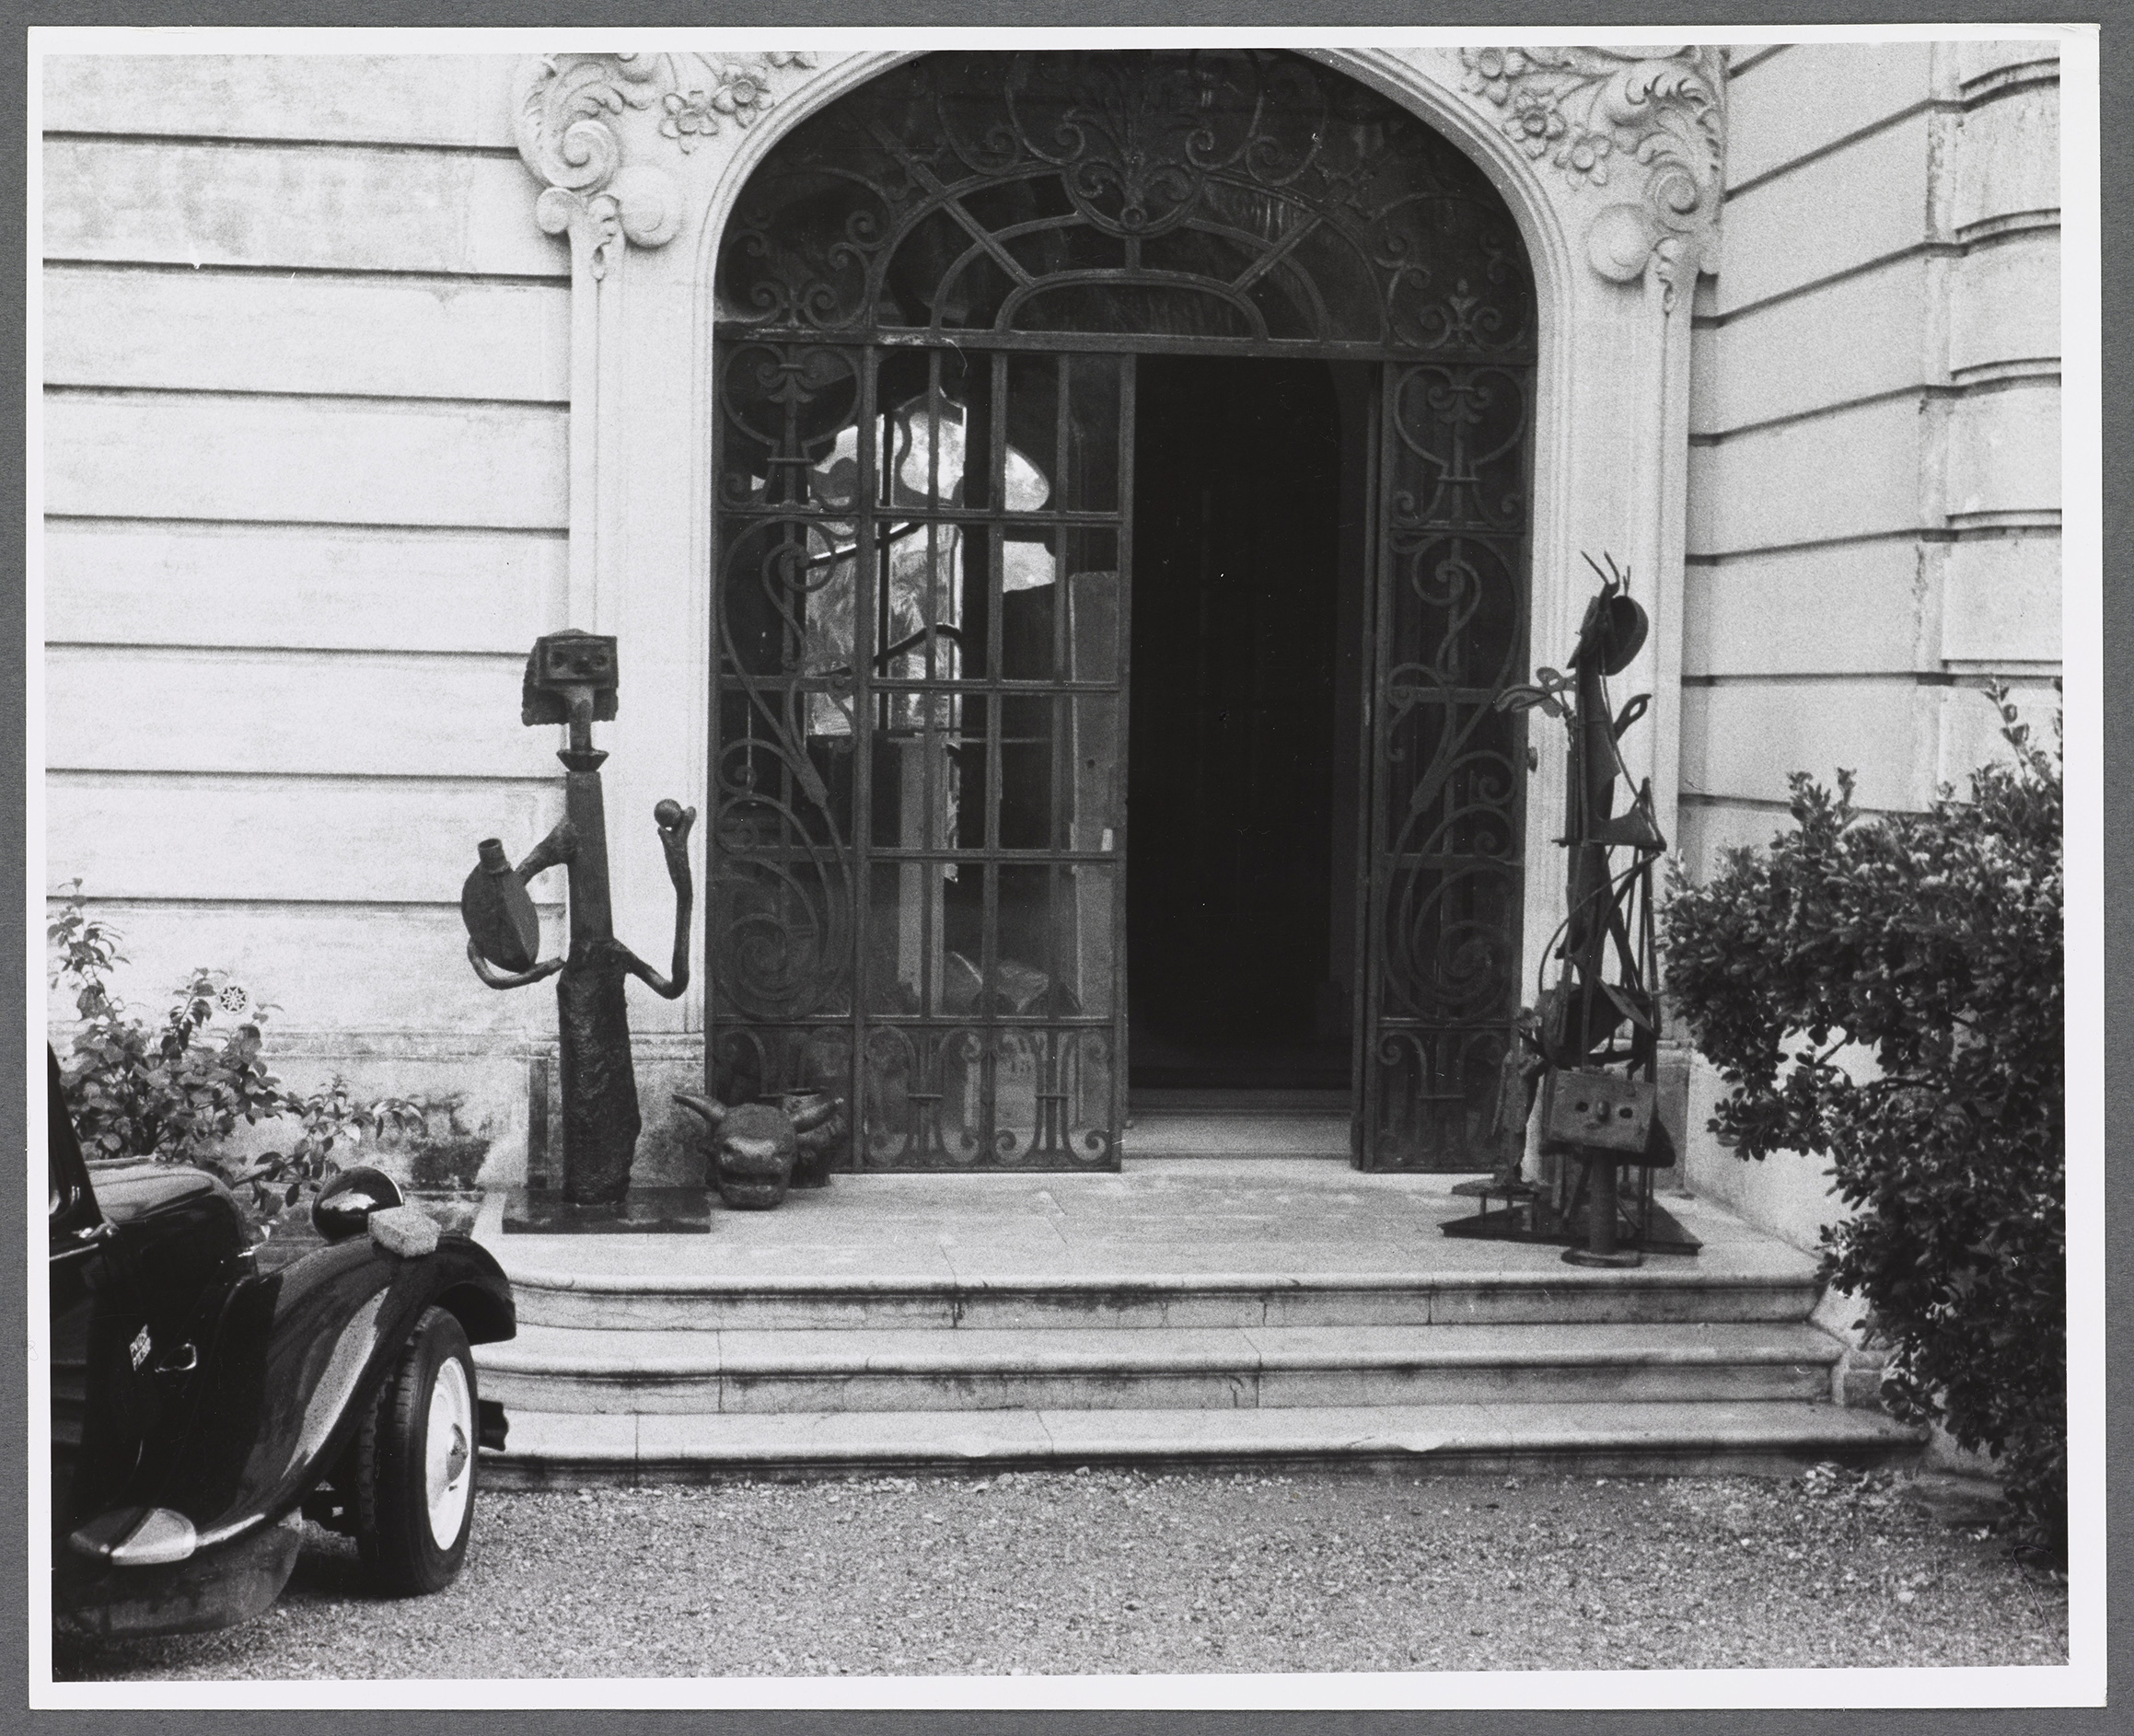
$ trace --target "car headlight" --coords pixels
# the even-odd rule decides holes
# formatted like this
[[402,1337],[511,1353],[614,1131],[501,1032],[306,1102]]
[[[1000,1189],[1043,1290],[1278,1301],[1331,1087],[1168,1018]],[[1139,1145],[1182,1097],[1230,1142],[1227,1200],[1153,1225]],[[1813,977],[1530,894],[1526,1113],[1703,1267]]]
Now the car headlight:
[[372,1213],[400,1207],[404,1201],[397,1185],[378,1169],[360,1165],[341,1172],[321,1188],[313,1204],[312,1222],[322,1238],[331,1244],[363,1234]]

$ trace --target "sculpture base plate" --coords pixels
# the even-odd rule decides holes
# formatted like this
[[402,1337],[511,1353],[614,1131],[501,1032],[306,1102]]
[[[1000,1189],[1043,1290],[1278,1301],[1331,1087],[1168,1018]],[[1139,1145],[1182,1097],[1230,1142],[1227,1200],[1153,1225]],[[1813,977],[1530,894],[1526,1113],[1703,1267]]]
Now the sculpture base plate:
[[507,1196],[502,1228],[506,1234],[685,1234],[708,1233],[710,1226],[710,1198],[705,1189],[673,1186],[632,1187],[619,1206],[581,1206],[569,1203],[559,1190],[515,1188]]
[[1567,1247],[1560,1257],[1564,1263],[1583,1267],[1629,1268],[1641,1265],[1643,1256],[1638,1250],[1618,1248],[1603,1253],[1578,1246]]
[[1538,1186],[1517,1178],[1507,1181],[1496,1174],[1489,1176],[1455,1184],[1449,1190],[1454,1197],[1489,1198],[1502,1197],[1510,1199],[1537,1197],[1541,1191]]
[[[1546,1197],[1524,1197],[1511,1207],[1487,1208],[1478,1216],[1441,1223],[1441,1233],[1457,1239],[1478,1239],[1554,1245],[1583,1253],[1589,1242],[1583,1208],[1572,1213],[1559,1212]],[[1646,1233],[1641,1237],[1633,1210],[1626,1209],[1618,1219],[1618,1245],[1626,1253],[1696,1255],[1703,1244],[1656,1201],[1652,1204]]]

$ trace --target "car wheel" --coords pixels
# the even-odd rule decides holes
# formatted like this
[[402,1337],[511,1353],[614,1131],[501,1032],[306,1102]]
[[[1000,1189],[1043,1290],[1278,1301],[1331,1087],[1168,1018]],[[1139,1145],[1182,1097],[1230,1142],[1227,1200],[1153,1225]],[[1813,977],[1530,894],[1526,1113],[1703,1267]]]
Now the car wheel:
[[375,1584],[391,1595],[435,1593],[450,1583],[460,1569],[470,1533],[477,1472],[477,1404],[475,1371],[465,1332],[452,1314],[434,1306],[423,1313],[376,1406],[366,1418],[356,1440],[354,1530],[361,1557]]

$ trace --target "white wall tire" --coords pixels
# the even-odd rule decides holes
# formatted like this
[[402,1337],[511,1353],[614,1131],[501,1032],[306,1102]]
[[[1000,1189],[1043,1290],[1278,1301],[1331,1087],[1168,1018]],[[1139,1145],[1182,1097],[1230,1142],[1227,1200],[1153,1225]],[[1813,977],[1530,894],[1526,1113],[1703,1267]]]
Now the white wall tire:
[[453,1314],[434,1306],[423,1313],[376,1406],[365,1420],[356,1443],[355,1534],[363,1561],[375,1585],[390,1595],[423,1595],[441,1591],[458,1576],[471,1531],[478,1470],[478,1402],[475,1371],[465,1333]]

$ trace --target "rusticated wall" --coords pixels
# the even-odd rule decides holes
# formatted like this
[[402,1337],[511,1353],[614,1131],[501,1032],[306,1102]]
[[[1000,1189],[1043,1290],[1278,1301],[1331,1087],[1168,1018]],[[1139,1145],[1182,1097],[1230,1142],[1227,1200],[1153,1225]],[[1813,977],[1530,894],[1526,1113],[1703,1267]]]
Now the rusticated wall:
[[511,141],[508,57],[131,56],[47,60],[42,82],[47,875],[53,887],[75,877],[129,941],[121,992],[154,1009],[191,966],[223,966],[273,1002],[274,1055],[292,1082],[342,1066],[367,1090],[473,1088],[504,1146],[523,1138],[527,1042],[553,1025],[549,996],[492,994],[470,975],[455,902],[481,835],[523,851],[561,812],[551,733],[518,727],[519,669],[532,638],[561,623],[566,567],[569,267],[564,246],[528,220],[533,188]]
[[[1694,330],[1679,843],[1699,876],[1727,845],[1765,843],[1785,822],[1786,774],[1797,768],[1829,784],[1838,766],[1855,770],[1862,806],[1916,809],[1996,750],[1998,720],[1978,689],[1999,675],[2048,717],[2060,652],[2058,64],[2050,42],[1874,43],[1736,49],[1728,82],[1729,143],[1718,274],[1701,284]],[[1818,1165],[1802,1159],[1745,1165],[1699,1134],[1692,1140],[1688,1180],[1807,1247],[1828,1209]],[[1689,1126],[1701,1128],[1716,1082],[1700,1064],[1691,1071]]]

